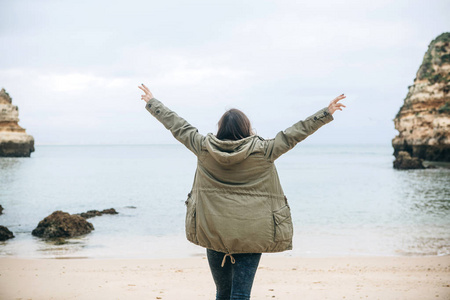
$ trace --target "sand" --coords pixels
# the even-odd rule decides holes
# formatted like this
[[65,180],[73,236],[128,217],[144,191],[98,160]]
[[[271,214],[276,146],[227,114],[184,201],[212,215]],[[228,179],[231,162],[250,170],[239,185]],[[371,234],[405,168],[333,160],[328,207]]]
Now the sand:
[[[38,259],[0,258],[0,299],[172,299],[214,299],[215,289],[205,256],[181,259],[131,259],[127,260],[99,259]],[[450,299],[450,256],[434,257],[353,257],[317,258],[278,257],[263,255],[255,280],[252,293],[252,299],[406,299]]]

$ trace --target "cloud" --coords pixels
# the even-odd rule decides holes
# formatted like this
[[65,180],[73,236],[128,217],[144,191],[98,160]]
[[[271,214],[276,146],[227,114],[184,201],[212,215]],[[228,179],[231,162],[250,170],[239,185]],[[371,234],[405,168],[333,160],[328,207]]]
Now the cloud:
[[364,136],[366,132],[379,132],[377,136],[366,136],[365,140],[389,140],[393,136],[392,121],[420,64],[429,42],[450,26],[449,19],[442,17],[449,7],[448,1],[425,2],[417,1],[330,1],[203,1],[143,1],[131,0],[125,4],[96,1],[63,2],[59,1],[10,1],[0,13],[0,50],[2,57],[0,64],[0,84],[8,90],[20,108],[21,125],[38,131],[38,143],[48,141],[61,143],[134,142],[141,136],[151,133],[151,142],[167,141],[168,137],[158,125],[150,128],[137,85],[145,82],[157,97],[199,127],[201,132],[211,131],[225,108],[238,107],[248,113],[263,136],[269,137],[298,118],[304,117],[325,105],[334,97],[344,91],[349,97],[347,111],[335,125],[336,132],[345,128],[346,135],[341,135],[343,142],[353,141],[355,136]]
[[36,79],[36,84],[40,85],[45,89],[49,91],[62,92],[75,92],[73,91],[81,92],[97,88],[103,88],[107,89],[116,88],[122,88],[127,85],[128,79],[120,78],[114,78],[112,79],[104,78],[90,74],[72,73],[66,74],[46,74],[38,75]]

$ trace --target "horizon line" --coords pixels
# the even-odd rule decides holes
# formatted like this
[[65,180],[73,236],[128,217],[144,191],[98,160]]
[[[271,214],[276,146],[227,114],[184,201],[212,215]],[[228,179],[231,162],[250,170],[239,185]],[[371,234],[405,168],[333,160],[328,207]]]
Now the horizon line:
[[[184,146],[180,143],[154,143],[142,144],[138,143],[134,144],[133,143],[113,144],[58,144],[47,143],[43,144],[35,144],[35,146],[170,146],[177,145]],[[388,143],[322,143],[302,143],[302,146],[359,146],[384,146]],[[389,143],[390,147],[392,145]]]

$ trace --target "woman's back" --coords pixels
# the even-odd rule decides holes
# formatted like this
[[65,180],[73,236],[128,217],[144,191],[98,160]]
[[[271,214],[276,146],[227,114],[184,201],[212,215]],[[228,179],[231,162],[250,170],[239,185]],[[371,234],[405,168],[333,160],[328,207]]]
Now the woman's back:
[[[252,136],[236,141],[222,141],[210,134],[204,138],[204,146],[198,157],[198,163],[195,178],[190,196],[187,202],[188,208],[187,221],[187,237],[191,242],[213,250],[228,253],[245,253],[278,252],[292,248],[292,225],[289,208],[283,193],[274,164],[265,155],[268,143],[257,136]],[[286,217],[281,227],[274,223],[274,216],[283,208],[281,212]]]

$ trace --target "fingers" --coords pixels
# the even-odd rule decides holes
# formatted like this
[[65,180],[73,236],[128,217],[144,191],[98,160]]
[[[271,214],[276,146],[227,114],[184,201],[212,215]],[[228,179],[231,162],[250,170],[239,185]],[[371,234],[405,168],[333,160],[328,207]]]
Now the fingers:
[[137,87],[142,90],[142,92],[143,90],[145,94],[151,94],[150,90],[143,84],[142,84],[139,86]]
[[335,103],[336,103],[341,100],[347,97],[343,94],[337,97],[333,100],[330,102]]
[[137,87],[142,90],[145,94],[149,94],[149,91],[144,88],[145,87],[139,86]]
[[145,89],[141,86],[138,86],[138,88],[142,90],[142,92],[143,90],[145,94],[146,93]]
[[142,82],[142,85],[146,91],[150,92],[151,91],[147,88],[149,87],[146,87]]
[[334,110],[334,111],[337,110],[343,111],[342,110],[342,108],[345,107],[346,107],[346,106],[340,103],[334,103],[332,104],[331,104],[330,108]]
[[142,90],[145,94],[143,95],[141,95],[141,100],[144,100],[147,104],[149,101],[149,100],[153,98],[153,94],[150,91],[147,86],[145,86],[143,83],[137,87]]
[[151,93],[147,86],[146,87],[143,83],[142,85],[143,87],[146,92],[146,93],[150,94]]

